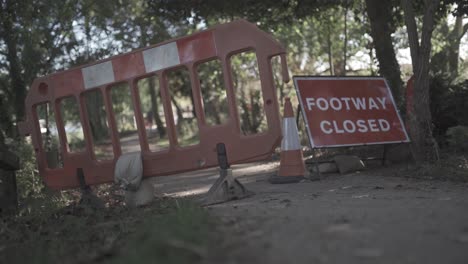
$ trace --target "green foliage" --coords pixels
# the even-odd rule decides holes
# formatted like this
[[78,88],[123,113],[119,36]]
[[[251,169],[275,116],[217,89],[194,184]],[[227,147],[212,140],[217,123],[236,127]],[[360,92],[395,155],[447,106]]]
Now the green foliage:
[[447,140],[449,145],[453,150],[466,151],[468,150],[468,127],[466,126],[457,126],[453,127],[450,127],[447,131],[446,136],[447,134]]
[[434,128],[434,135],[441,146],[446,146],[446,140],[445,136],[448,128],[458,126],[468,126],[468,81],[453,85],[445,78],[440,76],[436,76],[431,79],[430,95],[431,103],[431,111]]
[[230,59],[231,66],[233,71],[233,82],[236,99],[241,127],[241,129],[244,134],[253,134],[265,131],[267,127],[266,116],[263,108],[264,106],[260,77],[256,54],[253,50],[233,55]]
[[134,108],[131,96],[130,95],[130,87],[128,83],[122,83],[115,85],[110,89],[111,93],[112,106],[116,120],[117,124],[117,128],[120,135],[124,135],[136,130],[136,126],[134,123]]
[[190,202],[182,200],[163,199],[156,201],[150,205],[143,208],[127,208],[117,205],[97,210],[78,204],[71,204],[65,207],[52,207],[44,203],[39,207],[43,209],[29,214],[16,216],[10,219],[3,219],[0,223],[0,242],[4,247],[0,252],[0,262],[5,263],[89,263],[93,262],[116,263],[197,263],[208,258],[210,250],[221,247],[217,244],[218,234],[215,230],[217,222],[203,209]]
[[201,92],[206,123],[212,125],[219,125],[225,123],[228,118],[229,109],[227,102],[227,95],[223,76],[224,76],[221,63],[219,60],[211,60],[197,66],[197,71],[200,82],[200,86]]
[[156,262],[165,263],[197,263],[207,256],[213,245],[213,238],[215,238],[215,223],[211,217],[205,211],[194,205],[185,201],[177,202],[176,208],[168,214],[163,216],[156,215],[150,216],[126,242],[121,256],[117,256],[109,263],[152,263]]
[[183,146],[187,145],[191,145],[191,143],[199,143],[198,126],[198,122],[195,110],[195,106],[192,91],[190,77],[188,69],[184,67],[170,71],[167,75],[167,79],[168,87],[171,98],[171,104],[173,115],[176,119],[176,129],[179,145]]
[[20,169],[16,173],[17,188],[19,204],[19,211],[18,215],[27,218],[29,217],[34,218],[40,216],[48,217],[51,211],[63,206],[68,203],[70,199],[70,195],[65,192],[53,192],[47,189],[42,180],[38,172],[35,154],[31,143],[27,141],[12,141],[11,145],[11,149],[20,159]]
[[18,157],[20,157],[20,169],[16,173],[18,193],[20,201],[29,198],[40,198],[44,197],[44,189],[45,187],[38,173],[35,154],[33,148],[31,144],[25,141],[21,141],[17,142],[13,142],[13,148],[11,148]]

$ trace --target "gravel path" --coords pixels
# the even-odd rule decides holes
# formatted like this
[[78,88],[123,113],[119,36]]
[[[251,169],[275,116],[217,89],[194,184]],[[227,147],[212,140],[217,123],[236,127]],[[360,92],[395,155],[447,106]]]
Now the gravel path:
[[[448,182],[415,180],[388,176],[391,169],[378,169],[347,175],[330,175],[319,181],[282,185],[272,185],[266,180],[277,169],[277,162],[268,164],[253,164],[234,167],[234,174],[247,188],[255,193],[253,197],[208,207],[211,211],[222,219],[225,224],[227,233],[225,258],[230,259],[226,263],[387,263],[457,263],[468,264],[468,185]],[[204,193],[217,176],[214,169],[171,177],[154,178],[154,182],[159,192],[174,196],[184,196]]]

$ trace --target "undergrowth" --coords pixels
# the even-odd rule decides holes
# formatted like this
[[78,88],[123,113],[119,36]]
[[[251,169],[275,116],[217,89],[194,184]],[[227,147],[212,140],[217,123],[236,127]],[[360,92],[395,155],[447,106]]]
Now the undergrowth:
[[439,162],[421,164],[419,165],[410,162],[403,166],[397,166],[388,172],[393,176],[429,180],[449,181],[456,182],[468,182],[468,155],[464,153],[449,151],[445,151],[441,153]]
[[165,199],[160,199],[145,207],[135,208],[128,208],[121,206],[115,206],[98,209],[76,203],[63,207],[58,206],[52,207],[48,204],[42,204],[42,209],[27,213],[23,212],[15,216],[2,219],[0,223],[0,263],[198,263],[208,258],[208,249],[214,247],[218,238],[216,230],[216,221],[203,209],[187,200]]

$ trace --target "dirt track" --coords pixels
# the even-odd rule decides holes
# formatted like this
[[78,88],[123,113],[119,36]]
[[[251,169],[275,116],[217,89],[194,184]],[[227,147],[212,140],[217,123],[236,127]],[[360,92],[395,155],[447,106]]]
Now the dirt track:
[[[271,185],[267,180],[269,175],[275,171],[277,163],[235,166],[234,173],[248,189],[257,193],[249,198],[213,206],[209,209],[221,218],[226,225],[228,235],[225,242],[227,250],[222,254],[230,260],[228,263],[394,263],[468,263],[468,185],[448,182],[415,180],[388,176],[388,169],[379,169],[347,175],[330,175],[320,181],[283,185]],[[216,170],[212,169],[176,177],[155,178],[156,192],[176,196],[187,196],[205,192],[217,177]]]

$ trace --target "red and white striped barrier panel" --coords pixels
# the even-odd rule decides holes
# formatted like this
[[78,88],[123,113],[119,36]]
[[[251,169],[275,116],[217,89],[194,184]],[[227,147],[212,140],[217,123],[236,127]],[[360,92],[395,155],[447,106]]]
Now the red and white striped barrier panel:
[[[138,141],[143,157],[143,177],[161,176],[210,167],[217,166],[216,143],[225,143],[231,164],[261,160],[269,157],[282,139],[279,110],[271,65],[272,56],[281,56],[283,81],[289,79],[286,65],[284,48],[271,36],[243,19],[226,24],[219,25],[204,31],[99,61],[35,79],[26,98],[26,120],[17,124],[21,135],[31,135],[32,142],[37,158],[39,171],[47,186],[53,189],[73,188],[80,185],[76,175],[77,168],[83,168],[86,183],[91,185],[112,182],[115,162],[122,153],[122,145],[117,128],[117,121],[112,105],[110,90],[116,85],[125,84],[129,86],[135,121],[138,132]],[[241,132],[238,105],[230,60],[232,56],[248,50],[255,52],[258,64],[264,111],[269,128],[264,132],[251,135],[246,135]],[[167,74],[182,67],[187,70],[190,76],[191,90],[198,128],[199,143],[185,147],[180,146],[176,130],[167,78]],[[151,151],[148,144],[147,133],[137,86],[138,80],[152,76],[158,77],[169,142],[169,147],[161,151]],[[229,117],[227,121],[222,124],[214,126],[206,123],[199,78],[196,65],[215,59],[219,60],[222,66],[223,78],[227,98]],[[110,137],[112,158],[108,160],[98,160],[93,149],[95,145],[91,132],[90,116],[98,113],[87,113],[85,92],[99,91],[103,99]],[[37,108],[40,104],[48,104],[55,117],[57,127],[61,157],[61,166],[52,169],[48,164]],[[85,145],[83,150],[70,152],[61,104],[66,97],[77,101],[77,110],[83,131]]]

